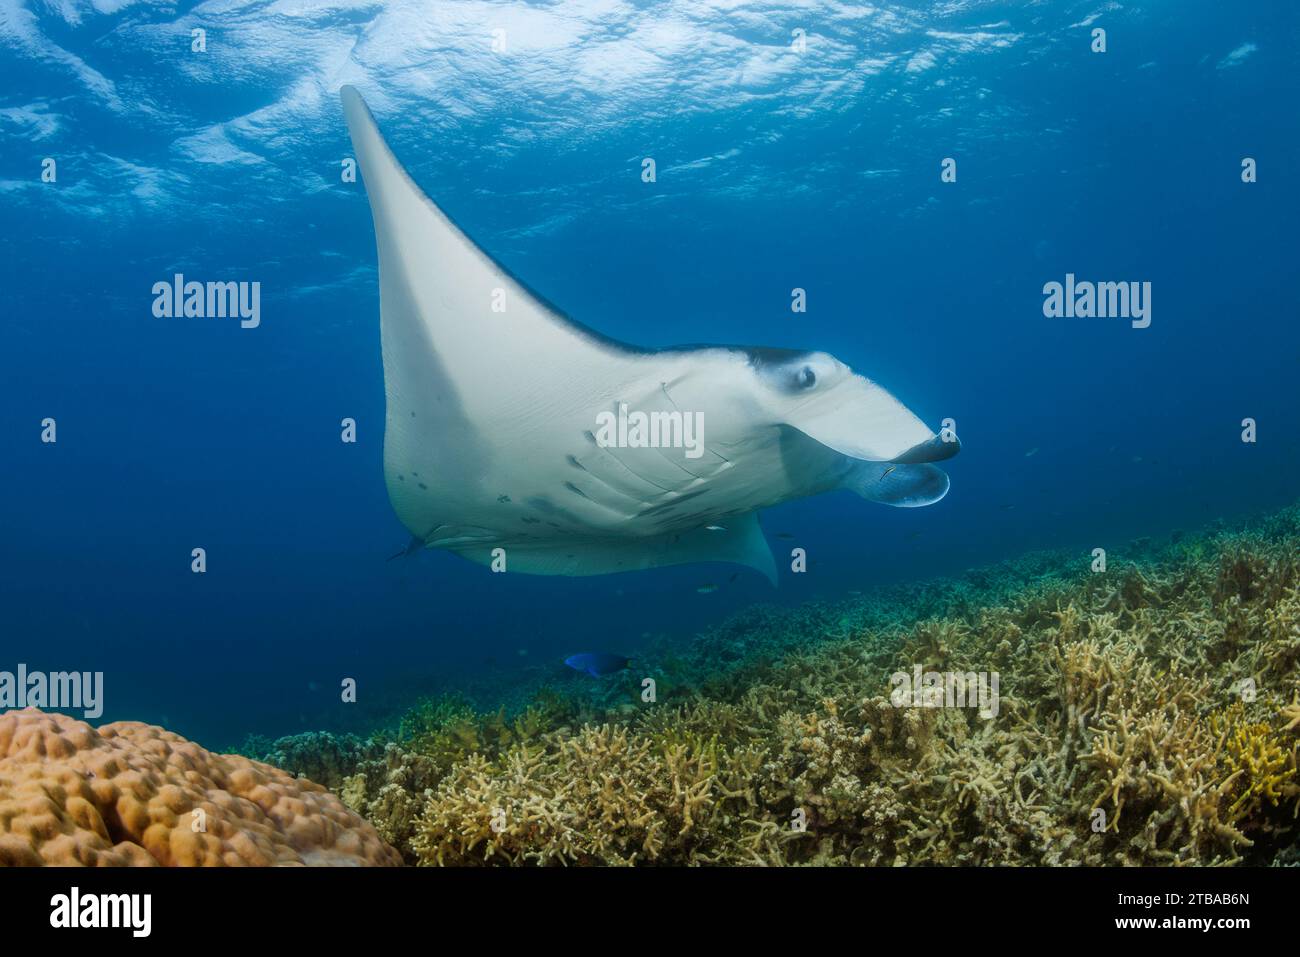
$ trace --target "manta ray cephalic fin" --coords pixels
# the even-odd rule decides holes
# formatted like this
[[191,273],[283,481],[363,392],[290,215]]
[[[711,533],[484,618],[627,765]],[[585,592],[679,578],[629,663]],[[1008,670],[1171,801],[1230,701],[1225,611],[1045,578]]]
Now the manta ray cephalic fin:
[[930,464],[863,463],[844,484],[867,500],[897,507],[921,507],[940,501],[947,493],[950,486],[949,476],[941,469]]

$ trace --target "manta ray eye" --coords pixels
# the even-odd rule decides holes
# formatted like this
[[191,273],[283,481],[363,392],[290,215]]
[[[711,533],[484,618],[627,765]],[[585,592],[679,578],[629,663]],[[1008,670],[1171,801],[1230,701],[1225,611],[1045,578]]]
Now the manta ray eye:
[[795,384],[798,389],[810,389],[816,384],[817,378],[815,373],[811,366],[804,365],[795,375]]

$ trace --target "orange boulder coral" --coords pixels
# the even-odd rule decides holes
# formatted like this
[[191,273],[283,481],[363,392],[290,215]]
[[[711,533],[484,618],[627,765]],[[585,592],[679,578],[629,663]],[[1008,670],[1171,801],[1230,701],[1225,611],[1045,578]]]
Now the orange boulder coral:
[[182,866],[297,865],[400,865],[400,856],[362,819],[321,786],[240,756],[215,754],[165,729],[134,722],[116,722],[97,729],[67,716],[28,709],[0,714],[0,865],[163,865]]

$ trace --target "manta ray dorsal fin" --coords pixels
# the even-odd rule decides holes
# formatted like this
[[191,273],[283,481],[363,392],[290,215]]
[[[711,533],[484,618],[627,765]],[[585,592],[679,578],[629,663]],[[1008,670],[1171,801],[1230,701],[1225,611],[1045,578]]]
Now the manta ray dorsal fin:
[[378,252],[385,379],[390,401],[404,396],[408,403],[435,397],[422,381],[436,375],[452,390],[466,413],[476,417],[509,411],[510,406],[532,393],[546,375],[569,380],[592,373],[620,346],[565,318],[524,286],[461,231],[419,188],[396,158],[382,136],[366,103],[353,87],[341,89],[344,112],[372,211]]

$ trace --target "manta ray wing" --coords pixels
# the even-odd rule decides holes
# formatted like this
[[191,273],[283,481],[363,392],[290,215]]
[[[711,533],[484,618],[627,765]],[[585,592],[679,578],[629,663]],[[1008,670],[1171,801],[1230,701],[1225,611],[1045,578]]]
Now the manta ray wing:
[[[726,529],[714,530],[699,528],[684,532],[620,541],[607,539],[541,543],[514,547],[508,550],[506,570],[532,574],[582,576],[649,569],[679,564],[717,562],[745,565],[764,575],[772,585],[778,584],[775,560],[760,528],[756,514],[751,512],[734,518]],[[477,547],[455,549],[461,556],[488,565],[493,560],[488,550]]]
[[710,451],[689,461],[660,449],[598,448],[592,433],[596,414],[632,400],[653,409],[671,407],[663,383],[678,380],[692,359],[689,349],[658,353],[619,343],[570,320],[531,291],[480,248],[422,192],[392,153],[358,91],[342,88],[343,108],[374,219],[379,268],[382,353],[387,402],[383,466],[391,503],[407,530],[431,546],[447,548],[475,561],[489,562],[495,548],[506,548],[508,569],[541,574],[588,575],[689,562],[720,561],[748,564],[774,580],[773,561],[753,515],[729,521],[726,535],[704,530],[719,509],[700,486],[732,463]]

